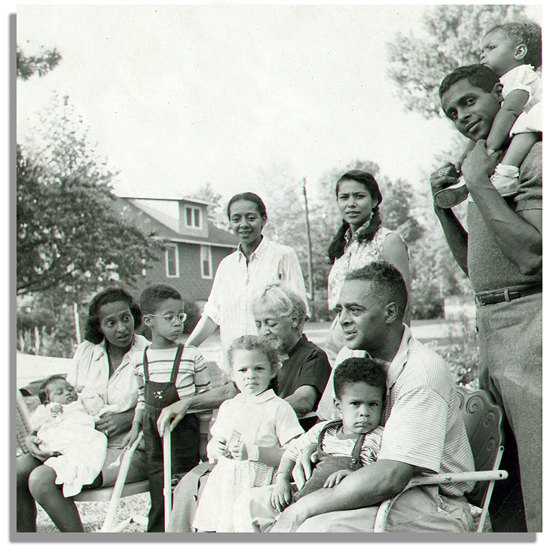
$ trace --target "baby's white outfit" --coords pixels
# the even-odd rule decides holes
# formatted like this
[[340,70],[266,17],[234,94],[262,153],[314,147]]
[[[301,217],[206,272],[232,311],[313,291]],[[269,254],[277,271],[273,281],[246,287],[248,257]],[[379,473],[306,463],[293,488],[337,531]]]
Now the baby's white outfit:
[[[43,463],[56,471],[56,483],[63,485],[63,496],[68,497],[73,496],[79,493],[84,485],[92,483],[100,473],[106,458],[107,444],[107,437],[95,429],[95,418],[90,414],[80,397],[74,402],[64,405],[53,403],[38,406],[31,418],[31,427],[37,430],[37,437],[41,440],[40,448],[52,451],[59,451],[61,455],[49,458]],[[57,413],[51,411],[61,406],[63,412]]]
[[[303,432],[294,411],[288,402],[275,395],[271,388],[256,396],[239,394],[234,398],[226,401],[221,404],[217,418],[211,429],[213,439],[224,439],[229,442],[234,431],[241,433],[241,442],[253,444],[260,447],[282,446]],[[244,489],[271,484],[275,469],[259,461],[239,460],[220,457],[209,477],[199,502],[193,526],[200,531],[233,532],[233,507],[238,496]]]
[[516,120],[510,131],[510,136],[521,133],[530,132],[542,132],[543,121],[542,116],[542,80],[540,76],[531,65],[521,65],[509,71],[500,77],[500,81],[503,87],[502,94],[504,98],[513,90],[525,90],[529,95],[528,101],[525,105],[523,111]]

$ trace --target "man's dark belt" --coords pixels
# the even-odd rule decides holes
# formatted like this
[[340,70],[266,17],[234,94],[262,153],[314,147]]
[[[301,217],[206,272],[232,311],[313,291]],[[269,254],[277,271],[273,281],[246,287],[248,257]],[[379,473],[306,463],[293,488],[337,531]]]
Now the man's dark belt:
[[478,306],[481,306],[503,302],[509,302],[518,298],[542,292],[542,283],[536,283],[536,284],[521,286],[517,286],[481,292],[475,294],[475,301]]

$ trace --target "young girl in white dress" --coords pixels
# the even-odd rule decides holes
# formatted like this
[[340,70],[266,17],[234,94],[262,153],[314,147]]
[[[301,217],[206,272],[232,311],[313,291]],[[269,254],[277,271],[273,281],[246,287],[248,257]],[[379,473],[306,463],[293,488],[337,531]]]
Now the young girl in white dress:
[[286,443],[303,433],[295,413],[290,404],[276,395],[273,388],[280,362],[276,351],[264,338],[253,336],[244,336],[234,340],[229,349],[228,356],[232,371],[232,377],[240,392],[236,397],[222,403],[216,420],[211,429],[212,437],[207,446],[209,460],[216,463],[201,496],[193,524],[196,531],[233,532],[233,506],[239,494],[245,489],[272,484],[275,469],[279,464]]

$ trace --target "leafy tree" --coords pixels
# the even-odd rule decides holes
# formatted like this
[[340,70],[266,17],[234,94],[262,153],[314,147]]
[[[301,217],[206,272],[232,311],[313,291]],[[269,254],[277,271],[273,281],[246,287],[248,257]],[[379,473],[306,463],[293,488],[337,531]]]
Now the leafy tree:
[[[400,232],[409,244],[415,241],[422,235],[422,228],[413,212],[412,196],[409,184],[402,180],[393,181],[381,174],[377,164],[357,160],[350,162],[347,166],[331,169],[316,182],[307,181],[306,185],[308,197],[310,229],[312,242],[313,283],[316,297],[314,311],[322,318],[328,318],[326,299],[328,275],[331,267],[328,261],[327,248],[341,221],[335,197],[335,183],[340,175],[348,170],[358,168],[371,172],[377,179],[381,187],[384,198],[383,205],[383,219],[385,225]],[[267,202],[269,223],[266,229],[266,234],[279,242],[293,247],[297,253],[307,282],[308,268],[307,261],[308,257],[305,218],[305,209],[301,178],[293,174],[286,166],[274,166],[263,169],[259,176],[258,181],[263,183],[265,190],[261,194]]]
[[438,87],[443,77],[459,66],[479,62],[479,42],[482,35],[494,25],[503,21],[525,19],[525,6],[517,5],[438,5],[427,9],[423,17],[423,32],[421,37],[410,34],[397,33],[394,39],[388,43],[388,75],[396,83],[396,92],[403,102],[406,109],[417,112],[428,118],[441,116],[438,93]]
[[55,49],[43,49],[39,55],[33,56],[26,56],[18,46],[16,52],[16,62],[17,78],[23,80],[27,80],[31,77],[36,74],[43,76],[57,66],[62,58],[61,54]]
[[110,282],[120,280],[132,284],[145,266],[155,258],[154,245],[139,229],[127,223],[123,213],[115,207],[116,199],[112,192],[111,181],[114,176],[98,158],[87,138],[87,130],[81,126],[81,119],[74,124],[68,98],[64,97],[60,115],[55,108],[42,122],[43,145],[39,149],[17,147],[17,295],[41,292],[60,293],[68,300],[75,300]]
[[227,229],[228,225],[227,218],[224,210],[222,194],[213,189],[211,182],[207,182],[200,186],[192,195],[194,198],[210,202],[207,210],[208,214],[208,219],[219,228]]

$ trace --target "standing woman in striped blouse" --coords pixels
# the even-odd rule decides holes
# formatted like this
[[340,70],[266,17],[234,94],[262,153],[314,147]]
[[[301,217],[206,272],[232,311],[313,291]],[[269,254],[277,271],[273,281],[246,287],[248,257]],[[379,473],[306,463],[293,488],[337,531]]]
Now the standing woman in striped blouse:
[[[349,272],[363,267],[372,262],[385,261],[396,267],[400,272],[405,282],[410,296],[410,272],[407,246],[399,234],[384,227],[379,212],[382,196],[377,181],[370,173],[360,170],[351,170],[342,175],[336,183],[336,199],[342,218],[342,224],[329,246],[328,252],[329,260],[332,266],[328,279],[328,304],[330,311],[335,308],[346,276]],[[344,343],[340,326],[335,318],[326,345],[330,356],[337,354]],[[409,324],[409,317],[407,313],[404,321]]]

